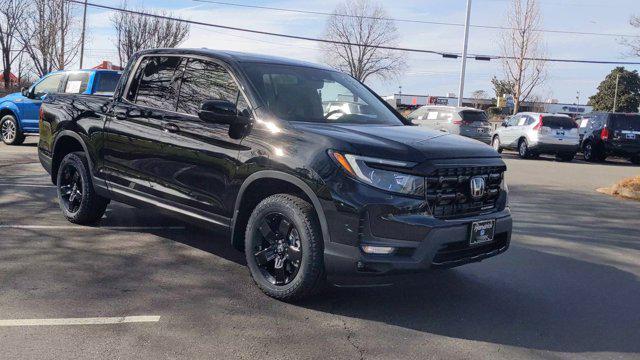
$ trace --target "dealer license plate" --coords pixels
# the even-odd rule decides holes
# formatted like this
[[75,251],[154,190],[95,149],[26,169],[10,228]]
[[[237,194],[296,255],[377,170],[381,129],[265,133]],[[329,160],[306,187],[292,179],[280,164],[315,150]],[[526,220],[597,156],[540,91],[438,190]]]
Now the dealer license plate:
[[471,223],[470,238],[470,245],[475,245],[489,242],[493,241],[495,232],[495,220],[484,220]]

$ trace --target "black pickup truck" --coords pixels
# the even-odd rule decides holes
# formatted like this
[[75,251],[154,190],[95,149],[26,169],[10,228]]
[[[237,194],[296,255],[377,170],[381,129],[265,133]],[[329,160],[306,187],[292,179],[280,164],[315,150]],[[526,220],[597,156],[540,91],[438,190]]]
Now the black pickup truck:
[[512,226],[504,174],[506,165],[491,147],[471,139],[413,126],[366,86],[347,75],[319,65],[272,57],[202,49],[159,49],[140,52],[130,60],[112,99],[86,95],[54,94],[46,99],[41,111],[39,159],[57,186],[61,210],[68,220],[82,225],[99,222],[110,200],[162,210],[202,224],[230,229],[232,246],[244,251],[253,280],[266,294],[282,300],[292,300],[311,295],[326,282],[342,284],[388,282],[387,275],[456,266],[485,259],[508,250]]

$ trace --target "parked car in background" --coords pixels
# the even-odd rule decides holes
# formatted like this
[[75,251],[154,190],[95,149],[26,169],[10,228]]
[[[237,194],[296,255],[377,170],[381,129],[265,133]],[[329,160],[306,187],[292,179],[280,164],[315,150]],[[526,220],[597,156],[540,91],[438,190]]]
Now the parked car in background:
[[17,145],[23,142],[27,134],[38,134],[38,127],[39,111],[43,98],[49,93],[63,93],[109,95],[113,93],[120,76],[120,72],[109,70],[80,70],[76,71],[59,71],[48,74],[39,80],[27,89],[23,89],[21,93],[10,94],[0,99],[0,134],[3,142],[9,145]]
[[409,114],[407,117],[413,124],[453,134],[460,135],[481,141],[487,144],[491,144],[491,134],[492,128],[485,112],[474,108],[462,107],[426,105]]
[[640,114],[634,113],[593,112],[584,116],[578,120],[579,127],[580,145],[586,160],[592,162],[603,161],[609,156],[617,156],[626,158],[635,164],[640,164]]
[[531,158],[543,154],[555,154],[558,161],[570,161],[576,156],[579,146],[578,124],[568,115],[545,113],[522,112],[506,119],[499,128],[494,131],[492,138],[492,145],[499,153],[504,149],[510,149],[517,150],[521,158]]
[[[469,139],[413,126],[369,88],[348,75],[320,65],[266,56],[202,49],[157,49],[134,54],[113,97],[56,94],[47,97],[42,107],[39,158],[57,188],[61,211],[70,222],[89,225],[100,220],[111,199],[142,207],[151,207],[204,224],[208,228],[215,226],[229,229],[231,245],[243,251],[254,282],[269,296],[288,301],[312,295],[326,282],[350,276],[355,283],[388,281],[382,275],[458,266],[497,255],[508,250],[512,229],[503,159],[490,147]],[[333,110],[323,104],[347,96],[360,106],[339,107]]]

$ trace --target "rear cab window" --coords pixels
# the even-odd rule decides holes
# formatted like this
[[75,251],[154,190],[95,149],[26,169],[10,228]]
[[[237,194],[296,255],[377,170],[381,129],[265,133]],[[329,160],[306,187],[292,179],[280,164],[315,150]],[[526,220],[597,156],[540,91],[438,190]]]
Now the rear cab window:
[[612,130],[629,131],[635,132],[636,131],[640,131],[640,115],[636,114],[611,114],[609,122],[609,126]]
[[135,77],[129,88],[125,98],[130,102],[155,109],[175,112],[177,107],[180,72],[178,71],[182,58],[171,56],[150,56],[142,59],[137,69]]

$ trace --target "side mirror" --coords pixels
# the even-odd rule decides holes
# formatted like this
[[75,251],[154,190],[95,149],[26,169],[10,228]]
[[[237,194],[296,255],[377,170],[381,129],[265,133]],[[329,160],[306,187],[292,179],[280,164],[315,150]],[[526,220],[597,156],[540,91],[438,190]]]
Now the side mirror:
[[29,98],[30,98],[30,92],[28,88],[24,87],[21,90],[22,97],[23,96]]
[[247,124],[250,120],[249,118],[238,114],[236,105],[226,100],[208,100],[203,102],[198,113],[200,119],[207,122],[233,125],[236,124]]
[[501,126],[504,127],[508,127],[508,123],[506,120],[502,122]]

